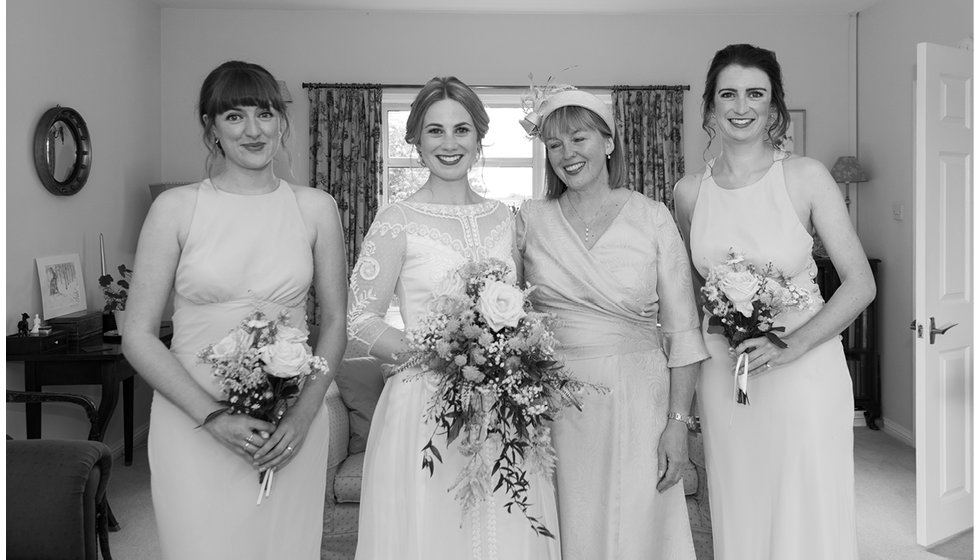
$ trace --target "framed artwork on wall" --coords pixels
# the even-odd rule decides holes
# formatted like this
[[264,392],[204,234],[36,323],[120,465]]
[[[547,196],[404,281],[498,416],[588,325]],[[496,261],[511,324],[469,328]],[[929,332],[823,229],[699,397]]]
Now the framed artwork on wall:
[[789,109],[790,122],[785,135],[778,144],[778,147],[788,152],[803,156],[806,155],[806,111],[801,109]]
[[62,316],[87,309],[86,296],[80,259],[78,254],[69,254],[49,257],[40,257],[36,259],[42,304],[43,319],[49,319]]

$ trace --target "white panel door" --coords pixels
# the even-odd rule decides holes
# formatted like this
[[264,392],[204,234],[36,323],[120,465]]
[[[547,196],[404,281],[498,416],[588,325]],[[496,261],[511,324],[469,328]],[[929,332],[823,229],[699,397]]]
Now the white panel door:
[[928,546],[973,526],[973,295],[972,106],[973,92],[971,51],[921,42],[917,48],[915,195],[915,408],[917,543]]

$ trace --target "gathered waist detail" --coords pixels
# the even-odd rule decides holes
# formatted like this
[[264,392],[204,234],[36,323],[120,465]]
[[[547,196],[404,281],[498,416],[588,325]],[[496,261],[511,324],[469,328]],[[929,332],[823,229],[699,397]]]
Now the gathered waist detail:
[[561,322],[556,331],[557,338],[561,344],[558,350],[567,359],[586,359],[648,351],[661,350],[663,346],[660,337],[660,333],[655,323],[649,322],[637,322],[618,320],[597,320],[596,315],[581,313],[570,313],[566,311],[560,314]]

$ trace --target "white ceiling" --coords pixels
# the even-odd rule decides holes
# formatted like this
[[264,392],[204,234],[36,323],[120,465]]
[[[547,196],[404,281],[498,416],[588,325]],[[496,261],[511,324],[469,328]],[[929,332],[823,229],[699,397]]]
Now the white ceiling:
[[729,14],[752,13],[787,14],[827,14],[840,15],[859,11],[881,0],[482,0],[214,0],[154,0],[160,6],[176,8],[263,9],[289,10],[298,9],[350,10],[372,12],[431,12],[456,13],[545,14],[654,14],[658,13],[691,14],[725,13]]

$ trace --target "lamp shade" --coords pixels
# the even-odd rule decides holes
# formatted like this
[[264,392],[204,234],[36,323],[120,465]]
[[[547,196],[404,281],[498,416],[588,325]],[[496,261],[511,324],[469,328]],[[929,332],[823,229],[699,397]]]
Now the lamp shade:
[[836,161],[830,172],[834,180],[839,183],[855,183],[868,181],[870,178],[860,165],[856,157],[852,156],[841,156]]
[[279,86],[282,98],[285,103],[291,103],[293,100],[290,92],[285,81],[279,80],[277,82]]

